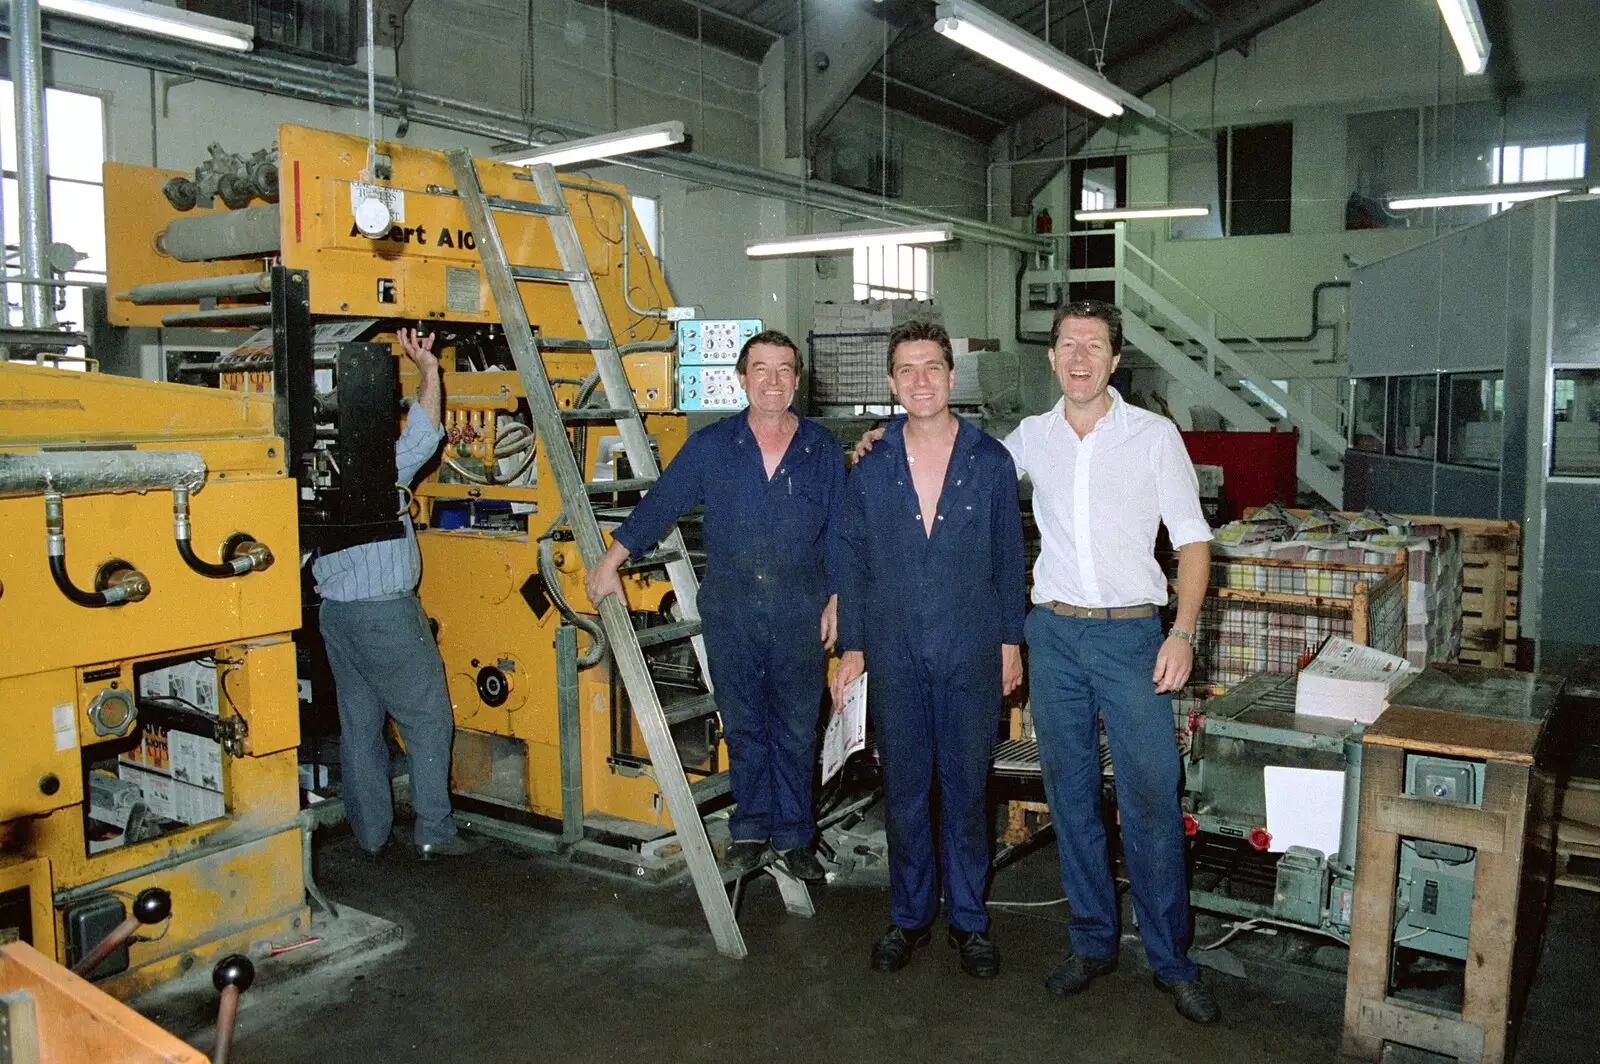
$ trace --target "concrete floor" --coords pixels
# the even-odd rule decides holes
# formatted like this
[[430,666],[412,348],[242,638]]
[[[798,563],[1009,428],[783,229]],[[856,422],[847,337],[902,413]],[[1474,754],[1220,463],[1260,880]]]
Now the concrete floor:
[[[1064,943],[1065,907],[995,910],[993,933],[1002,951],[1003,974],[987,983],[964,976],[940,937],[903,972],[886,976],[867,969],[867,949],[886,923],[887,891],[878,885],[836,885],[813,890],[818,915],[809,921],[786,916],[771,880],[754,881],[739,915],[751,956],[739,963],[717,957],[690,887],[654,889],[498,846],[465,861],[422,863],[398,854],[369,864],[348,837],[331,837],[318,848],[318,879],[331,898],[401,923],[409,941],[399,952],[274,987],[267,967],[246,999],[233,1057],[236,1064],[341,1061],[575,1061],[863,1061],[916,1064],[947,1060],[1128,1062],[1171,1064],[1333,1061],[1342,1017],[1343,975],[1305,962],[1337,966],[1342,951],[1290,936],[1235,941],[1248,973],[1242,980],[1207,972],[1226,1013],[1222,1025],[1202,1029],[1183,1022],[1151,984],[1137,943],[1125,939],[1120,970],[1074,1000],[1054,999],[1040,985]],[[1560,891],[1516,1063],[1600,1061],[1600,1011],[1593,1005],[1593,960],[1600,955],[1600,895]],[[1059,897],[1052,845],[1001,871],[991,892],[994,899],[1040,901]]]

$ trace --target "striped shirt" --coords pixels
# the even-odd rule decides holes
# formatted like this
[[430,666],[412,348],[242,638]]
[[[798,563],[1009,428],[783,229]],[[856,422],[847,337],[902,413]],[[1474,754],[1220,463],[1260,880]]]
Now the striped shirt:
[[[420,578],[421,562],[414,527],[409,517],[403,517],[404,536],[360,545],[318,557],[313,565],[317,593],[324,599],[351,601],[395,596],[415,591]],[[415,404],[395,445],[398,485],[409,485],[420,469],[438,450],[444,432]],[[406,506],[406,493],[401,491],[396,507]]]

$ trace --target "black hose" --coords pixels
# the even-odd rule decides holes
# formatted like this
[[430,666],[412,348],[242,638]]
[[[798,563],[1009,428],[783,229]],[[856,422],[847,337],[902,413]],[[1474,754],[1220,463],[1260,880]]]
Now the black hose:
[[219,564],[207,562],[195,554],[188,536],[176,540],[178,552],[190,569],[202,575],[214,578],[227,578],[239,575],[240,571],[231,564]]
[[52,554],[49,558],[49,567],[56,586],[67,599],[77,605],[92,608],[106,607],[111,604],[103,592],[88,592],[75,587],[66,571],[64,554]]

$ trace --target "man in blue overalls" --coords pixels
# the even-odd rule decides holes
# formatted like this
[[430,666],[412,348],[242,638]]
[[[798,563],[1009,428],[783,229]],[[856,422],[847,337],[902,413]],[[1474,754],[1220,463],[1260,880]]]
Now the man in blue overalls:
[[[871,669],[870,695],[886,794],[892,925],[871,949],[871,967],[885,972],[904,968],[913,950],[929,942],[943,878],[951,945],[959,949],[962,970],[978,978],[994,977],[1000,968],[984,900],[990,857],[986,782],[1004,696],[1019,685],[1026,596],[1024,554],[1015,469],[1005,447],[947,408],[955,369],[950,339],[943,326],[914,322],[899,326],[890,336],[889,383],[907,417],[892,422],[878,447],[858,461],[849,478],[838,540],[840,666],[834,676],[834,701],[864,669]],[[936,870],[931,801],[934,778],[938,778],[941,870]]]
[[729,753],[732,796],[730,863],[745,870],[757,867],[770,844],[791,874],[810,882],[826,879],[812,849],[815,831],[811,789],[826,656],[834,644],[837,600],[832,587],[834,519],[844,492],[843,449],[826,429],[791,412],[802,362],[796,344],[781,332],[766,331],[747,341],[735,368],[749,400],[748,409],[695,432],[614,536],[614,542],[585,579],[591,602],[622,591],[618,570],[627,557],[651,550],[679,517],[696,506],[704,505],[703,538],[707,565],[698,600],[711,676]]

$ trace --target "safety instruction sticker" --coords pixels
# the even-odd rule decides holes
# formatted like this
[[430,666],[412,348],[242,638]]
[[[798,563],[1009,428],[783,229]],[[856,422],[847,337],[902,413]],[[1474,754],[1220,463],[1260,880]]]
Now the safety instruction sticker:
[[464,313],[477,313],[481,310],[480,295],[480,276],[477,270],[467,268],[446,266],[445,271],[445,297],[446,309],[451,312]]
[[77,731],[73,705],[69,703],[61,703],[52,707],[52,719],[55,751],[60,752],[74,748],[77,744]]
[[392,223],[405,223],[405,194],[403,190],[395,188],[358,182],[352,182],[350,186],[352,214],[363,200],[377,199],[383,202],[387,208]]

